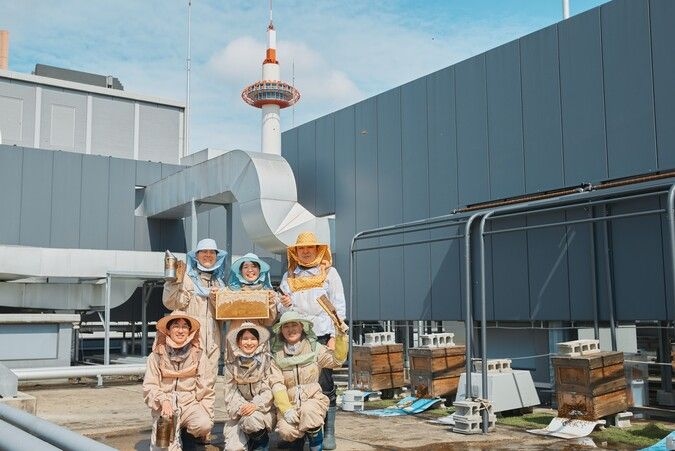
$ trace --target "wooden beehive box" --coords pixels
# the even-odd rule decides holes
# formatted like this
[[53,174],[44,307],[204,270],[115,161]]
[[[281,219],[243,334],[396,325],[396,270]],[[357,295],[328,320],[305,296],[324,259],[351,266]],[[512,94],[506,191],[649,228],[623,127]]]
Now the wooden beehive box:
[[452,346],[437,348],[410,348],[408,353],[410,361],[410,381],[413,391],[422,396],[434,396],[447,397],[456,393],[460,375],[465,369],[465,346]]
[[216,296],[216,319],[220,320],[243,319],[266,319],[269,315],[268,298],[269,300],[269,290],[248,290],[234,291],[227,289],[221,289]]
[[356,388],[363,390],[379,390],[404,387],[403,358],[403,345],[399,343],[393,344],[369,346],[353,346],[352,350],[353,356],[353,366],[354,384]]
[[605,351],[581,356],[560,356],[552,357],[552,362],[555,374],[556,386],[556,394],[558,405],[558,415],[562,417],[571,417],[592,421],[624,411],[630,406],[630,398],[628,393],[624,370],[624,360],[622,352]]

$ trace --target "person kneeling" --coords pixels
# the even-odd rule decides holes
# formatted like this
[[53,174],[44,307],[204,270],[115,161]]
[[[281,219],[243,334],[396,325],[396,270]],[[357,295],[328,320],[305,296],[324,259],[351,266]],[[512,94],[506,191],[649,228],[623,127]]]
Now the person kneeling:
[[[144,400],[150,408],[154,420],[151,441],[151,448],[166,447],[173,451],[182,449],[180,429],[186,429],[187,433],[199,440],[204,440],[210,433],[213,426],[215,393],[208,366],[208,361],[200,345],[199,334],[200,324],[198,320],[180,311],[175,311],[156,322],[157,333],[151,354],[147,360],[147,366],[143,384]],[[166,432],[166,443],[157,443],[158,424],[169,422],[174,429]]]
[[269,332],[265,327],[251,322],[245,322],[227,333],[227,343],[230,354],[224,368],[225,388],[225,408],[228,416],[224,426],[225,451],[268,451],[269,433],[274,427],[273,395],[269,383],[271,372],[271,357],[268,346]]
[[319,381],[320,368],[339,368],[346,360],[348,348],[348,337],[338,332],[335,342],[335,349],[332,350],[318,342],[313,331],[312,322],[295,311],[287,311],[281,317],[279,322],[274,326],[273,357],[271,384],[277,411],[277,431],[282,439],[291,443],[292,449],[301,450],[307,437],[311,451],[321,451],[323,447],[323,436],[322,429],[329,404],[329,399],[322,391]]

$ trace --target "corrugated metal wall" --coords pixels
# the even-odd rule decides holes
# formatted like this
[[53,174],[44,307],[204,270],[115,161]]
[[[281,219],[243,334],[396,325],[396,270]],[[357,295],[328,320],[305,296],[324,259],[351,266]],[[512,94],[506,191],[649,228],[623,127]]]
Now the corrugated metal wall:
[[[284,133],[282,137],[283,153],[295,171],[301,203],[316,214],[336,213],[336,264],[347,287],[349,283],[349,247],[355,232],[440,215],[469,204],[675,167],[675,63],[671,53],[675,35],[675,2],[664,0],[617,0]],[[588,225],[573,225],[496,235],[487,241],[489,320],[592,320],[591,294],[590,231]],[[441,320],[463,319],[462,242],[448,241],[359,253],[354,319]],[[672,291],[664,271],[671,265],[664,253],[664,219],[656,216],[611,221],[610,229],[617,320],[673,318]],[[496,229],[585,217],[589,213],[580,209],[494,223]],[[613,213],[652,208],[663,200],[613,206]],[[406,234],[406,242],[452,234],[450,229]],[[598,287],[601,319],[608,319],[607,290],[602,284]],[[601,232],[597,238],[597,252],[601,254],[606,237]],[[603,266],[597,266],[599,281],[606,280]],[[385,237],[376,242],[386,244],[395,238]]]
[[177,165],[181,153],[183,108],[129,98],[109,96],[8,78],[0,78],[0,126],[4,144],[38,148],[161,162]]
[[115,158],[0,145],[0,203],[3,211],[0,217],[0,243],[5,244],[43,247],[159,251],[169,248],[178,252],[185,251],[183,222],[179,220],[157,220],[134,216],[136,186],[144,186],[180,169],[180,166]]

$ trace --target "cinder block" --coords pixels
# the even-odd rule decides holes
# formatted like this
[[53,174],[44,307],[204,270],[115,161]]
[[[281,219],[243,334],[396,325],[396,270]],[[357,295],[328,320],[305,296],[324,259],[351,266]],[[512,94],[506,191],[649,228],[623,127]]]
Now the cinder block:
[[591,354],[600,352],[599,340],[584,339],[586,340],[577,340],[557,343],[558,354],[569,356],[578,356]]
[[[458,416],[456,412],[453,417],[455,424],[452,430],[453,432],[467,434],[472,434],[481,433],[483,420],[481,415]],[[488,427],[487,431],[491,432],[495,430],[496,418],[495,414],[488,416]]]
[[428,334],[420,335],[421,342],[420,347],[434,348],[441,347],[448,347],[455,346],[454,339],[454,333],[435,333],[433,334]]
[[623,428],[627,428],[631,426],[631,422],[630,420],[632,416],[633,418],[633,413],[631,412],[625,411],[627,412],[623,412],[617,413],[614,417],[614,424],[616,427]]

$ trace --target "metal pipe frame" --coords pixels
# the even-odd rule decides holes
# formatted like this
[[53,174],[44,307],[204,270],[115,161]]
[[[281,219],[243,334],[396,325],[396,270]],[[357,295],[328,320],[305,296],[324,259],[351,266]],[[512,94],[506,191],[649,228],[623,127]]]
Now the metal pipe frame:
[[0,420],[0,449],[5,450],[20,450],[18,449],[35,450],[57,451],[61,449],[54,446],[3,420]]
[[116,364],[114,365],[100,365],[80,366],[58,367],[28,368],[13,369],[11,370],[17,377],[18,381],[55,379],[85,377],[120,375],[144,375],[146,368],[146,364]]
[[[599,191],[592,185],[575,193],[567,195],[517,204],[507,205],[489,210],[481,210],[464,219],[469,215],[460,211],[448,215],[362,231],[353,236],[350,248],[350,319],[349,387],[352,388],[352,341],[354,282],[355,271],[354,254],[359,251],[380,249],[395,246],[389,245],[355,249],[356,240],[409,232],[408,228],[433,222],[454,221],[444,227],[458,226],[460,222],[465,222],[465,281],[466,373],[466,397],[471,398],[471,334],[472,311],[471,236],[470,228],[474,220],[483,215],[491,215],[481,221],[481,244],[484,239],[484,226],[489,217],[506,211],[511,215],[535,214],[555,210],[565,210],[599,204],[607,204],[642,197],[660,195],[667,191],[653,191],[669,185],[667,211],[670,240],[671,270],[671,283],[675,293],[675,183],[666,179],[649,181],[637,185],[629,185],[603,189]],[[584,220],[568,221],[540,226],[529,226],[508,230],[512,231],[581,223],[588,223],[592,226],[596,222],[620,218],[662,213],[664,209],[609,216],[601,218],[592,217]],[[423,244],[433,241],[429,239],[413,243],[402,243],[394,247],[400,247],[410,244]],[[484,272],[484,247],[481,256],[481,267]],[[482,308],[482,318],[485,314],[485,300],[481,299]],[[505,233],[507,230],[493,231],[486,234]],[[374,235],[379,232],[392,232],[385,235]],[[482,351],[486,359],[487,351],[485,346]],[[480,279],[484,285],[485,278],[483,273]],[[486,296],[482,286],[482,299]],[[593,236],[592,247],[596,243]],[[459,237],[448,237],[453,240]],[[482,369],[487,370],[485,363]]]
[[[0,403],[0,418],[16,428],[20,429],[41,440],[50,444],[58,449],[77,451],[112,451],[115,449],[108,446],[40,418],[34,416],[26,412],[9,406],[5,404]],[[24,443],[23,446],[9,449],[50,449],[52,448],[34,447],[30,446]],[[5,441],[7,434],[0,434],[1,439]]]

